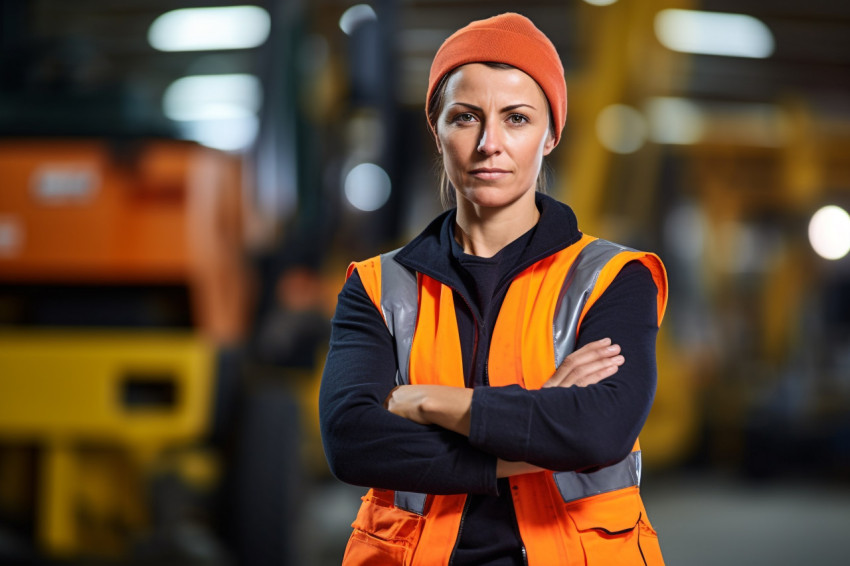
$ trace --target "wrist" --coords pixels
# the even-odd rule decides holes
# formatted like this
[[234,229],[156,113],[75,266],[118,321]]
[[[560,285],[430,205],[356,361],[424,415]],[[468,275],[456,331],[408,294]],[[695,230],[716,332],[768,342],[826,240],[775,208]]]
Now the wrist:
[[434,422],[433,417],[436,413],[437,409],[436,404],[430,392],[426,389],[422,396],[420,397],[416,406],[416,411],[419,418],[430,423]]
[[466,436],[469,436],[470,410],[472,393],[471,389],[446,386],[427,386],[424,390],[417,407],[419,416],[426,422],[440,426]]

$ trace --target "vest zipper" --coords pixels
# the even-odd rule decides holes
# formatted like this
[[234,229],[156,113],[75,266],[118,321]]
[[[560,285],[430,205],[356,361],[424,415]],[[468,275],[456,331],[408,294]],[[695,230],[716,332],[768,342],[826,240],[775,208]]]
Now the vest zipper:
[[[469,302],[463,294],[452,288],[454,294],[460,297],[463,302],[473,321],[474,331],[472,353],[472,358],[470,366],[470,376],[472,379],[469,384],[470,388],[474,386],[475,367],[478,357],[478,348],[480,329],[480,324]],[[456,550],[462,535],[465,520],[470,502],[470,497],[466,495],[458,527],[455,542],[447,566],[451,566],[454,563]]]
[[511,509],[511,513],[513,518],[512,525],[516,535],[517,539],[520,543],[520,546],[523,564],[526,566],[528,565],[527,551],[518,526],[518,520],[517,520],[515,507],[513,503],[513,487],[508,480],[509,486],[511,490],[511,503],[512,501]]
[[[470,314],[474,324],[474,331],[471,366],[471,372],[472,384],[474,387],[475,370],[477,365],[480,335],[484,332],[483,324],[479,320],[466,297],[455,289],[449,286],[453,290],[454,294],[460,297]],[[464,523],[470,502],[469,495],[465,500],[458,527],[456,539],[447,566],[452,566],[454,563],[456,550],[462,535]],[[520,546],[523,564],[528,566],[527,551],[518,528],[515,509],[512,501],[511,512],[513,516],[513,528]],[[490,344],[488,339],[487,350],[485,354],[483,373],[483,385],[489,386],[489,352]],[[510,285],[510,281],[500,292],[502,301],[504,298],[504,290]]]
[[462,533],[465,519],[470,502],[469,495],[465,499],[464,506],[462,511],[460,520],[458,526],[457,535],[447,566],[451,566],[454,562],[455,557],[455,553],[458,545],[461,538]]

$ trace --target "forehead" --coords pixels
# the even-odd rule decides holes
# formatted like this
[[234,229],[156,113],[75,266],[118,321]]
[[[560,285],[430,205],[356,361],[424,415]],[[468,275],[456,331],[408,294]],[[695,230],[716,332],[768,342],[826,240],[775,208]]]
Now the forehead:
[[462,101],[473,103],[467,98],[480,99],[492,99],[496,100],[511,99],[510,104],[525,103],[535,105],[545,100],[545,95],[537,83],[527,73],[515,68],[498,68],[479,63],[472,63],[460,67],[453,71],[446,82],[445,95],[447,103]]

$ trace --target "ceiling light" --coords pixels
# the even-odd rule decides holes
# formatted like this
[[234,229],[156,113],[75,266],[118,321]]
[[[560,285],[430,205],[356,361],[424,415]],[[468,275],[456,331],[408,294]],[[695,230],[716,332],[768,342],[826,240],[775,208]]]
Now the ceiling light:
[[373,211],[382,207],[387,201],[391,192],[391,181],[385,170],[373,163],[362,163],[352,168],[345,178],[344,185],[344,190],[347,200],[356,208],[363,211]]
[[258,77],[248,74],[223,74],[219,75],[198,75],[183,77],[175,81],[167,88],[163,97],[163,112],[169,118],[177,122],[183,137],[217,149],[236,151],[246,149],[253,143],[259,130],[259,120],[257,115],[262,105],[262,87]]
[[226,151],[232,151],[236,152],[245,150],[251,147],[259,132],[259,120],[257,116],[246,116],[237,118],[186,122],[180,124],[182,138],[193,140],[205,146]]
[[850,216],[843,208],[833,205],[828,205],[817,211],[813,216],[809,224],[808,233],[811,246],[818,255],[826,259],[835,260],[845,257],[850,250]]
[[166,88],[163,98],[163,109],[166,116],[172,120],[183,121],[228,119],[254,115],[259,111],[262,100],[262,90],[259,78],[249,74],[224,74],[220,75],[196,75],[179,78]]
[[241,6],[194,8],[173,10],[159,16],[152,24],[148,32],[148,40],[151,46],[161,51],[186,51],[240,49],[257,47],[265,42],[270,33],[270,17],[266,10],[257,6]]
[[377,21],[377,16],[373,8],[367,4],[357,4],[347,9],[342,15],[339,21],[339,26],[344,33],[351,35],[357,27],[368,21]]
[[769,57],[774,52],[774,38],[768,27],[761,21],[749,15],[727,13],[672,9],[665,9],[656,14],[654,25],[657,38],[666,47],[672,50],[689,53],[728,56],[759,58]]

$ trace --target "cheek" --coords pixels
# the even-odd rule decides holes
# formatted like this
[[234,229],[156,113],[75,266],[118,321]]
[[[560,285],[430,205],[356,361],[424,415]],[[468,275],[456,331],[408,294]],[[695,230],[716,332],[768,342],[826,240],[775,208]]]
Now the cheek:
[[440,144],[441,150],[442,160],[445,168],[450,171],[455,168],[461,159],[462,151],[461,147],[458,144],[456,139],[448,138],[441,138]]
[[534,140],[529,140],[529,142],[526,146],[526,150],[524,153],[525,158],[529,161],[533,162],[538,165],[542,162],[543,158],[547,153],[546,149],[548,136],[542,140],[538,138]]
[[438,131],[435,137],[436,139],[436,143],[439,154],[443,156],[444,160],[447,155],[451,153],[451,139],[446,136],[444,132]]

